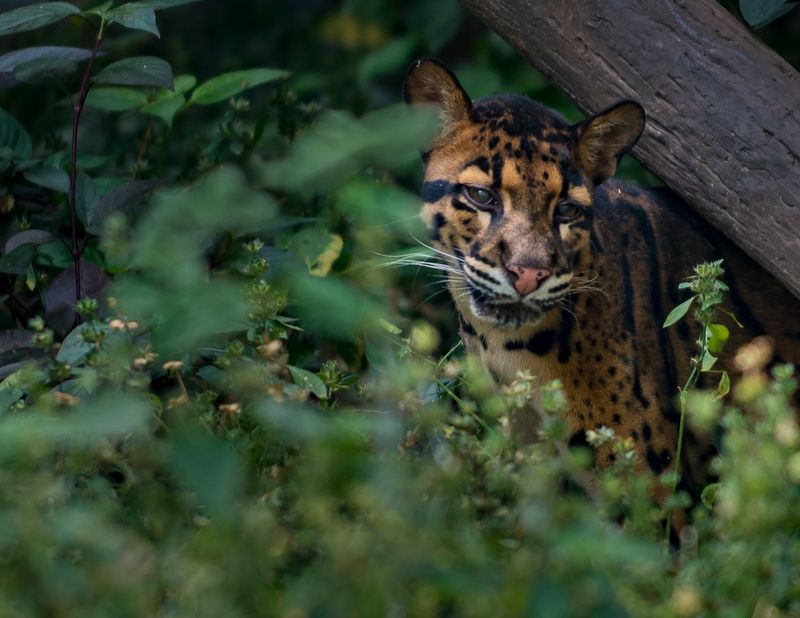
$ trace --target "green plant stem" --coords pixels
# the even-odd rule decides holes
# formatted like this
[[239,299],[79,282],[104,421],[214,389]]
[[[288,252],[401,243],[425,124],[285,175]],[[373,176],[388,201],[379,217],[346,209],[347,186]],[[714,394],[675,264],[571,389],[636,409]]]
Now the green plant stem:
[[[671,498],[675,495],[680,476],[680,469],[686,412],[686,396],[689,390],[695,386],[700,374],[699,365],[695,365],[692,370],[688,379],[680,393],[680,416],[677,441],[675,463],[675,476],[670,494]],[[665,538],[667,546],[669,545],[669,540],[672,527],[672,520],[673,510],[670,506],[667,516],[667,521],[665,533]],[[702,347],[703,354],[705,351],[705,344]]]
[[[71,238],[71,253],[73,258],[75,274],[75,304],[79,303],[82,298],[82,282],[80,261],[83,249],[78,247],[77,206],[76,199],[78,132],[81,115],[91,86],[91,72],[103,38],[104,27],[102,22],[83,76],[77,99],[74,104],[73,109],[71,144],[71,161],[69,195]],[[81,317],[76,313],[76,323],[81,323]]]

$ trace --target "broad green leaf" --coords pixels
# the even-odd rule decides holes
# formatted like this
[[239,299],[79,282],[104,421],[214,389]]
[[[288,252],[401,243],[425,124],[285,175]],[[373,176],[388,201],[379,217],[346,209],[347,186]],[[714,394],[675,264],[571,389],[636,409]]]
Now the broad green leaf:
[[77,216],[84,226],[91,224],[96,206],[99,200],[99,193],[95,184],[91,177],[82,172],[78,172],[76,187],[76,208]]
[[77,63],[67,58],[52,58],[46,57],[36,59],[20,64],[14,69],[13,76],[19,82],[29,84],[43,85],[53,84],[58,85],[62,83],[64,78],[77,71]]
[[38,265],[48,267],[63,269],[68,268],[74,261],[71,252],[65,243],[59,240],[55,240],[41,244],[36,247],[36,252],[35,261]]
[[177,94],[173,96],[158,99],[144,105],[140,110],[143,113],[158,117],[168,126],[172,124],[174,117],[184,106],[186,99],[182,94]]
[[343,240],[340,235],[331,233],[322,227],[307,227],[292,236],[286,245],[287,249],[304,260],[311,274],[320,277],[326,276],[334,263],[341,253],[343,246]]
[[662,327],[664,328],[670,327],[686,315],[696,297],[697,296],[693,296],[688,299],[677,306],[669,313]]
[[131,85],[160,87],[173,89],[173,79],[172,70],[169,64],[160,58],[143,56],[123,59],[105,67],[93,80],[97,83],[119,85]]
[[140,107],[146,104],[148,100],[146,94],[140,90],[132,88],[120,87],[113,87],[107,87],[95,88],[90,91],[85,103],[89,107],[105,111],[116,112],[126,111]]
[[189,103],[207,105],[226,100],[256,86],[287,76],[288,72],[283,70],[263,68],[237,71],[221,75],[211,79],[198,86],[191,95]]
[[83,336],[85,332],[110,332],[110,328],[105,324],[101,322],[88,322],[78,326],[67,335],[59,349],[56,360],[75,366],[82,362],[91,351],[95,349],[95,344],[86,342]]
[[148,32],[160,38],[160,33],[157,27],[155,13],[153,8],[144,7],[135,2],[123,5],[108,12],[106,18],[109,23],[117,23],[129,29],[140,30]]
[[109,10],[114,4],[113,0],[109,0],[90,9],[83,11],[87,14],[93,14],[106,19]]
[[23,175],[26,180],[38,186],[44,187],[58,192],[65,193],[69,192],[69,175],[61,169],[49,166],[42,166],[26,170]]
[[18,120],[1,108],[0,109],[0,149],[7,148],[14,158],[19,159],[27,159],[31,157],[32,153],[32,141],[25,129]]
[[701,371],[706,372],[711,370],[717,362],[718,358],[709,352],[705,352],[702,357],[701,362]]
[[50,415],[34,412],[6,417],[0,425],[0,450],[6,457],[23,449],[34,447],[62,448],[98,444],[114,436],[124,437],[146,432],[151,408],[144,397],[135,394],[120,392],[107,392],[88,402],[84,403],[69,414],[57,415]]
[[786,2],[786,0],[740,0],[739,7],[743,17],[748,24],[754,28],[759,28],[764,26],[784,15],[796,7],[798,3],[794,2]]
[[68,60],[76,63],[87,60],[91,55],[91,51],[86,49],[56,46],[42,46],[40,47],[32,47],[20,49],[4,54],[0,58],[0,73],[8,73],[12,72],[19,66],[32,61],[45,59],[54,60]]
[[160,184],[160,180],[138,180],[115,186],[105,193],[96,205],[91,221],[87,227],[88,231],[98,234],[102,232],[104,222],[113,213],[120,212],[127,214],[140,204]]
[[11,252],[0,259],[0,272],[20,275],[25,273],[28,267],[33,261],[36,251],[36,246],[31,243],[26,243],[17,247]]
[[730,391],[730,379],[728,373],[725,371],[723,371],[718,384],[717,389],[717,398],[722,398],[726,396]]
[[328,395],[327,388],[324,382],[318,376],[311,372],[288,364],[288,368],[296,385],[305,390],[311,391],[314,395],[320,399],[327,399]]
[[294,139],[285,158],[266,163],[262,169],[262,180],[268,186],[303,194],[328,193],[332,188],[342,184],[366,166],[384,166],[390,169],[405,167],[418,159],[420,149],[424,149],[438,130],[439,119],[435,111],[430,109],[412,109],[404,105],[395,105],[368,114],[359,120],[344,112],[326,112],[310,127]]
[[28,243],[39,245],[54,240],[53,234],[49,231],[37,229],[28,229],[15,234],[5,242],[4,254],[12,253],[16,248]]
[[203,0],[140,0],[129,4],[143,8],[147,8],[155,10],[161,10],[198,2]]
[[709,350],[714,354],[719,355],[725,347],[729,337],[729,329],[722,324],[715,323],[708,326],[708,328],[710,335],[708,342]]
[[179,479],[192,490],[190,499],[216,519],[221,520],[237,517],[238,511],[234,507],[244,488],[245,465],[239,452],[232,446],[232,442],[219,439],[198,430],[177,430],[170,438],[170,457],[171,463]]
[[0,35],[3,35],[31,30],[56,22],[70,15],[81,15],[80,9],[66,2],[43,2],[25,6],[0,14]]

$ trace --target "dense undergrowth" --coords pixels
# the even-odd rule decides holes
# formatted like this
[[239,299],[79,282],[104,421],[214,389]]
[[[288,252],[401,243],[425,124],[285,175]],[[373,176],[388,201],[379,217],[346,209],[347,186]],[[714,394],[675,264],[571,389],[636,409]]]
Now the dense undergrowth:
[[[800,615],[800,433],[789,402],[796,385],[790,366],[765,370],[770,354],[762,340],[741,351],[728,405],[711,393],[692,391],[686,398],[689,424],[719,434],[718,485],[706,491],[677,551],[664,545],[665,509],[685,505],[685,495],[659,507],[651,498],[653,483],[674,484],[633,470],[632,445],[603,429],[589,436],[592,446],[613,440],[618,455],[612,468],[595,475],[589,450],[569,448],[559,414],[566,405],[558,387],[525,375],[498,393],[480,368],[463,357],[447,305],[427,300],[442,284],[414,268],[387,268],[388,257],[421,250],[413,239],[425,237],[417,218],[418,152],[435,130],[434,118],[388,103],[381,81],[419,52],[435,53],[457,33],[428,22],[420,35],[389,38],[386,26],[342,9],[321,21],[320,36],[349,41],[346,52],[361,59],[352,82],[330,90],[324,74],[245,67],[249,72],[196,78],[191,67],[163,87],[119,78],[92,86],[78,142],[75,206],[85,297],[75,308],[70,208],[70,109],[61,93],[54,99],[50,124],[8,101],[15,114],[0,110],[0,207],[3,213],[0,417],[0,616],[695,616]],[[75,94],[87,55],[63,50],[16,62],[0,55],[5,92],[53,92],[53,79]],[[479,62],[464,74],[478,85],[494,63],[506,66],[504,87],[534,94],[545,86],[494,38],[478,46]],[[152,32],[149,10],[182,2],[145,2],[104,32],[108,53],[96,61],[105,68],[142,44],[122,26]],[[526,405],[538,388],[546,414],[538,444],[515,444],[508,418]],[[66,32],[93,38],[103,11],[86,20],[72,16]],[[422,17],[436,14],[431,1],[414,6]],[[438,3],[456,20],[454,5]]]

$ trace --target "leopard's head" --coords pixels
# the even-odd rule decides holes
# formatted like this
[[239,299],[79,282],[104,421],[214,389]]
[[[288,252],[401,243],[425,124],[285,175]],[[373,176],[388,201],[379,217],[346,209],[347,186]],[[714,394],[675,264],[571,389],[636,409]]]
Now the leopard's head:
[[645,117],[641,105],[625,100],[580,123],[572,125],[555,112],[522,96],[508,95],[471,100],[452,73],[436,60],[425,59],[414,62],[405,81],[405,98],[409,104],[438,106],[442,121],[442,130],[423,157],[426,165],[422,216],[431,228],[435,247],[448,256],[451,290],[457,298],[469,299],[469,309],[478,319],[503,328],[516,328],[538,320],[592,275],[584,270],[587,257],[591,252],[594,189],[614,174],[620,157],[633,146],[644,128]]

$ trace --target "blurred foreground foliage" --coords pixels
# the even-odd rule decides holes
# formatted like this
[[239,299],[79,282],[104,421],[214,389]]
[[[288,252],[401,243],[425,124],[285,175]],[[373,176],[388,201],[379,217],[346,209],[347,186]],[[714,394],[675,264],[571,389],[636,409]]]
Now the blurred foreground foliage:
[[[613,468],[595,475],[588,448],[569,448],[559,415],[565,404],[558,387],[525,375],[498,393],[480,368],[462,356],[447,301],[430,300],[442,283],[413,268],[386,268],[392,257],[413,251],[424,234],[416,217],[420,150],[437,128],[433,117],[396,105],[402,68],[416,55],[439,53],[462,59],[459,74],[476,95],[505,89],[530,94],[578,117],[500,41],[465,21],[456,3],[428,0],[399,11],[387,3],[303,3],[307,10],[273,22],[265,46],[278,68],[245,69],[252,40],[225,34],[219,41],[218,75],[194,76],[202,64],[177,41],[162,44],[179,60],[175,89],[98,87],[89,98],[78,161],[85,284],[95,292],[77,307],[83,323],[75,327],[67,235],[68,111],[58,90],[23,85],[32,74],[51,80],[34,66],[6,77],[2,128],[2,295],[0,346],[0,616],[685,616],[800,615],[800,433],[790,402],[797,385],[790,366],[766,369],[768,356],[758,344],[744,350],[731,406],[700,390],[688,396],[689,420],[698,430],[723,429],[716,467],[721,482],[706,491],[677,552],[663,546],[664,509],[651,500],[653,484],[674,482],[634,471],[631,445],[603,429],[589,436],[592,447],[612,440],[618,456]],[[518,445],[510,433],[511,419],[537,392],[546,410],[538,444]],[[148,49],[137,33],[111,36],[109,65],[123,49]],[[473,48],[460,51],[463,31],[473,32]],[[56,76],[74,93],[76,74]],[[45,118],[34,112],[43,103],[55,111]],[[628,173],[644,179],[644,171],[629,163]],[[259,16],[279,11],[267,6],[253,9]],[[259,22],[240,20],[241,33]]]

